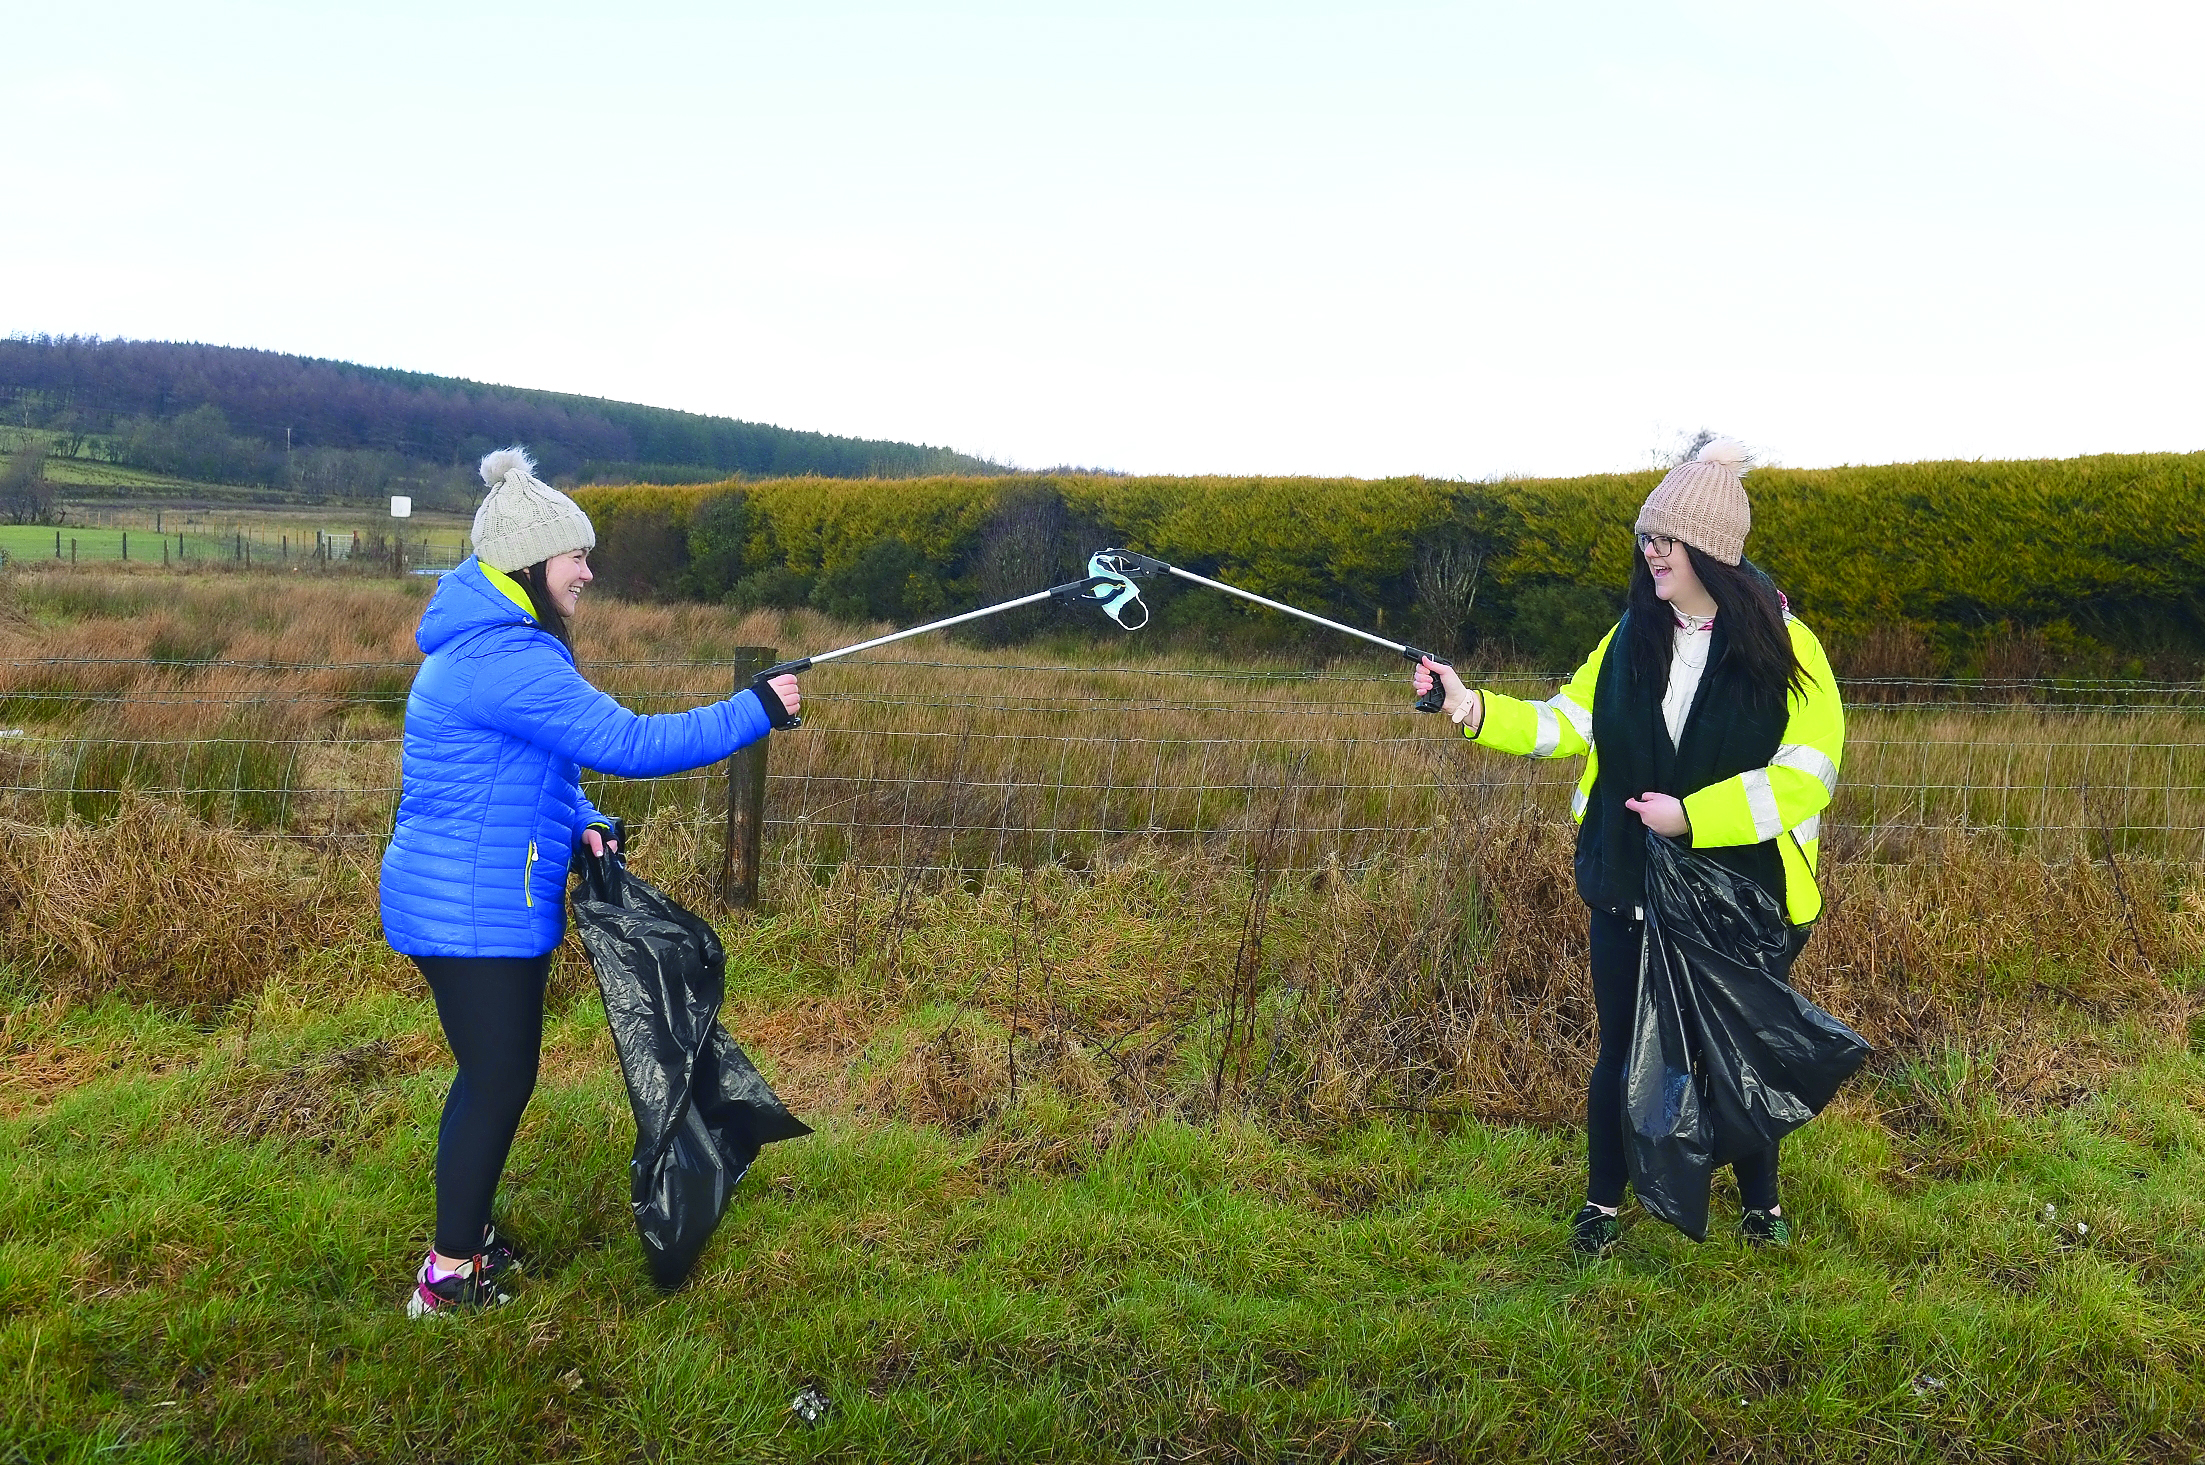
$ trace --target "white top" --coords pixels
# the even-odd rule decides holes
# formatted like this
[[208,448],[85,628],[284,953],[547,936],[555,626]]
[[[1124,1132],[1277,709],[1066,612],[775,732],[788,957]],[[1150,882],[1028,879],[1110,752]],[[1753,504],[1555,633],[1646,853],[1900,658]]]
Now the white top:
[[1679,741],[1710,653],[1714,616],[1696,617],[1674,611],[1676,621],[1668,683],[1662,706],[1663,717],[1673,745]]

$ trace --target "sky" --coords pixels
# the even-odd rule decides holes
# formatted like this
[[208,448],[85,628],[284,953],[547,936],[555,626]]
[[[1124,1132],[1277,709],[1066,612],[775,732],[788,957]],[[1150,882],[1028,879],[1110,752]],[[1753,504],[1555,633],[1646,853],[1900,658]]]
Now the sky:
[[1621,3],[865,3],[241,5],[0,2],[11,62],[1,94],[0,331],[213,341],[615,398],[827,432],[949,445],[1028,468],[1067,464],[1156,473],[1559,474],[1642,467],[1703,426],[1789,465],[2205,449],[2205,5],[2021,0],[1625,0]]

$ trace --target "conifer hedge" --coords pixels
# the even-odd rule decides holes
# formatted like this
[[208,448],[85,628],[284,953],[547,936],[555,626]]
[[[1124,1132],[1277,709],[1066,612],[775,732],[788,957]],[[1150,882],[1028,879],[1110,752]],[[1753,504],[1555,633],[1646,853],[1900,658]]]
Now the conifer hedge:
[[[787,479],[722,485],[588,488],[576,495],[598,524],[600,576],[627,596],[727,601],[739,606],[809,604],[857,618],[904,620],[1076,577],[1092,549],[1121,543],[1269,595],[1455,650],[1504,648],[1558,666],[1573,659],[1614,613],[1635,552],[1630,525],[1658,474],[1651,472],[1469,484],[1442,480],[1040,475],[883,480]],[[2039,670],[2194,674],[2205,653],[2205,453],[1753,471],[1747,479],[1756,517],[1747,550],[1782,586],[1797,612],[1860,671]],[[1299,629],[1219,597],[1175,594],[1160,592],[1160,629],[1260,644],[1300,637]],[[2010,665],[2019,644],[2036,664]]]

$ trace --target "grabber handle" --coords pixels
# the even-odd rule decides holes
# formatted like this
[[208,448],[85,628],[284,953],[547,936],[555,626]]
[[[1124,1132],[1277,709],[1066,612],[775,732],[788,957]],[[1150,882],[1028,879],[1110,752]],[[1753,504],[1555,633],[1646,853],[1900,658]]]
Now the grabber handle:
[[[1414,703],[1414,709],[1421,713],[1439,713],[1444,711],[1445,689],[1440,679],[1435,675],[1431,689],[1418,696]],[[1402,655],[1413,664],[1419,664],[1428,658],[1438,664],[1451,665],[1431,653],[1412,646],[1404,646]]]
[[749,688],[758,698],[774,730],[792,729],[802,725],[801,717],[788,712],[778,696],[767,683],[779,676],[800,673],[813,665],[813,658],[806,657],[780,663],[758,672],[750,681]]

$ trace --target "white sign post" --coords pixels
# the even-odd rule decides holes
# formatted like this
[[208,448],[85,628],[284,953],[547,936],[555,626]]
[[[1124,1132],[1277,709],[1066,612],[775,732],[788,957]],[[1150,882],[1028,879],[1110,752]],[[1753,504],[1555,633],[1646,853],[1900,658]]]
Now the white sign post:
[[[410,496],[393,495],[391,499],[391,515],[395,521],[410,518],[412,506]],[[392,554],[394,572],[402,575],[404,571],[403,546],[403,531],[394,528]]]

